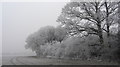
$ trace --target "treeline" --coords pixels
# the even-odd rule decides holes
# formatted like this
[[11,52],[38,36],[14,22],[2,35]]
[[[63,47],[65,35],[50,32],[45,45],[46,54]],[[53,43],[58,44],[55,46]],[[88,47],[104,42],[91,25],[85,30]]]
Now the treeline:
[[119,2],[108,2],[103,1],[99,2],[70,2],[67,4],[65,6],[62,10],[61,14],[56,21],[60,23],[60,25],[56,27],[50,26],[43,27],[39,30],[36,32],[28,36],[26,43],[27,43],[25,47],[28,48],[32,49],[35,53],[36,51],[37,56],[48,57],[56,58],[71,59],[75,59],[88,60],[93,59],[106,60],[119,61],[120,51],[118,50],[120,50],[118,30],[119,23],[119,16],[118,18],[119,13],[118,8],[119,10]]

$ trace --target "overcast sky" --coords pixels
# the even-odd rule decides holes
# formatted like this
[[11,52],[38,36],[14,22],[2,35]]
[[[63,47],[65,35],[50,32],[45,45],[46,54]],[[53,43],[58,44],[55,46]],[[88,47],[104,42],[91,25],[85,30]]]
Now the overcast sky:
[[2,49],[1,51],[2,45],[2,3],[0,1],[0,54],[2,53]]
[[2,29],[3,27],[2,32],[2,39],[3,37],[2,45],[3,53],[7,53],[22,52],[31,52],[30,50],[26,50],[24,47],[26,38],[27,38],[27,36],[36,31],[41,27],[49,25],[56,26],[59,24],[56,22],[57,18],[60,14],[62,9],[66,3],[67,2],[8,2],[6,3],[1,3],[3,4],[2,7]]

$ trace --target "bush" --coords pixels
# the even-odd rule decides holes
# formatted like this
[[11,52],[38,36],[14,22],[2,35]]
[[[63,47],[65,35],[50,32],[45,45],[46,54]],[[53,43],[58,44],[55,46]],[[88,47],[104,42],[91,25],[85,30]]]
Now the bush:
[[61,42],[49,43],[44,44],[46,45],[41,45],[40,51],[41,51],[44,56],[51,56],[57,58],[66,58],[73,59],[71,58],[78,59],[83,59],[81,60],[86,59],[90,57],[90,54],[92,50],[95,51],[95,49],[90,48],[89,44],[90,46],[90,44],[94,44],[98,41],[94,41],[98,39],[96,38],[98,37],[92,36],[82,38],[74,36],[69,38],[68,38],[62,42],[60,43]]
[[104,36],[104,48],[102,50],[103,54],[102,59],[111,61],[115,61],[119,58],[117,54],[119,54],[117,52],[119,51],[119,47],[118,40],[116,36],[117,35],[112,35],[109,37],[108,38],[105,34]]
[[67,39],[62,43],[65,45],[65,49],[64,53],[65,55],[64,54],[65,57],[74,58],[80,58],[78,59],[82,58],[86,58],[89,54],[89,49],[87,43],[86,45],[84,39],[77,37],[72,37]]

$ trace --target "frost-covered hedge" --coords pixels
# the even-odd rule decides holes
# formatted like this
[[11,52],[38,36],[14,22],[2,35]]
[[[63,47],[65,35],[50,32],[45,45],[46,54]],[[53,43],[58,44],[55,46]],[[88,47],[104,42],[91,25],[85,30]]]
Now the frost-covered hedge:
[[99,50],[100,48],[99,41],[97,36],[91,36],[93,35],[86,37],[82,38],[78,37],[76,37],[73,36],[73,37],[68,38],[62,42],[56,42],[58,41],[51,43],[46,43],[45,45],[41,45],[40,48],[41,55],[43,55],[45,57],[57,58],[70,59],[82,59],[80,60],[95,59],[97,57],[99,57],[99,59],[106,60],[106,59],[113,60],[117,58],[116,56],[118,55],[115,54],[118,49],[117,40],[116,40],[117,38],[113,36],[112,36],[108,38],[105,35],[104,37],[105,41],[104,39],[104,47],[100,50]]
[[60,43],[61,42],[47,43],[45,45],[41,45],[40,48],[40,52],[42,52],[41,55],[46,56],[50,56],[54,58],[66,58],[73,59],[71,58],[78,59],[86,59],[90,57],[90,51],[91,49],[89,47],[90,42],[92,44],[98,41],[94,41],[98,39],[95,39],[95,40],[92,38],[96,38],[92,36],[83,38],[77,37],[73,37],[75,36],[68,38],[62,42]]

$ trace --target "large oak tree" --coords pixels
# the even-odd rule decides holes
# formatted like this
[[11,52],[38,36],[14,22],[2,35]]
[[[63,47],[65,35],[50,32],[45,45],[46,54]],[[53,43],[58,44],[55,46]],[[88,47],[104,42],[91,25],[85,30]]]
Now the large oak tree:
[[72,35],[76,34],[87,33],[87,35],[94,34],[92,35],[97,35],[99,38],[100,43],[103,44],[103,32],[107,32],[108,36],[110,35],[110,26],[111,26],[116,23],[114,22],[115,20],[117,8],[117,3],[115,2],[108,2],[102,1],[100,2],[71,2],[67,4],[66,5],[62,10],[62,12],[60,16],[58,17],[57,21],[61,23],[62,24],[64,24],[62,25],[70,31],[68,32],[74,34]]

